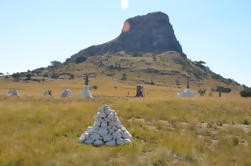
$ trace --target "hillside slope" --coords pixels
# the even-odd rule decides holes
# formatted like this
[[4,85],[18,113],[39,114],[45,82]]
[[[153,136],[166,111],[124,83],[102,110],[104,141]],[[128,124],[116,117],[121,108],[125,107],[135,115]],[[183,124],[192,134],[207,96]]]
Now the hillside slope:
[[40,68],[35,70],[30,73],[33,77],[37,77],[66,78],[70,75],[70,78],[79,77],[87,73],[91,73],[94,75],[103,75],[113,77],[114,79],[135,83],[143,83],[155,85],[172,86],[176,86],[185,85],[189,77],[192,85],[200,88],[201,86],[214,88],[218,86],[225,86],[240,89],[240,85],[232,79],[226,79],[210,70],[203,61],[195,62],[191,61],[184,53],[180,44],[176,37],[172,26],[167,15],[161,12],[155,12],[143,16],[139,16],[127,19],[124,24],[121,34],[115,39],[109,42],[96,46],[92,46],[83,50],[67,59],[66,62],[62,64],[58,62],[46,68]]

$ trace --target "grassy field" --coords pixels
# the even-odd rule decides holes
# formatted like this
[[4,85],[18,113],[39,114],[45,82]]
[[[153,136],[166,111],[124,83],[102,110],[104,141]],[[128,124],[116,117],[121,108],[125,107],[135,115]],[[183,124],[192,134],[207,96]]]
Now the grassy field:
[[[90,80],[92,85],[98,85],[98,90],[92,90],[95,98],[89,101],[78,96],[82,88],[82,81],[78,79],[68,81],[64,80],[53,81],[45,83],[20,83],[4,81],[0,81],[0,166],[78,166],[82,165],[117,166],[143,166],[147,165],[158,166],[170,165],[175,166],[209,166],[213,165],[226,166],[251,166],[251,100],[239,98],[237,92],[218,98],[216,93],[211,97],[207,96],[190,99],[176,98],[174,93],[179,89],[159,86],[145,86],[147,98],[141,99],[134,98],[135,92],[135,86],[104,77]],[[93,122],[99,107],[107,103],[116,110],[123,124],[133,136],[133,142],[128,145],[116,147],[109,147],[105,146],[97,147],[77,143],[78,138]],[[59,99],[59,95],[66,87],[73,90],[73,97],[66,99]],[[14,87],[20,91],[22,97],[8,97],[5,92]],[[41,92],[46,89],[53,89],[54,97],[43,97]]]

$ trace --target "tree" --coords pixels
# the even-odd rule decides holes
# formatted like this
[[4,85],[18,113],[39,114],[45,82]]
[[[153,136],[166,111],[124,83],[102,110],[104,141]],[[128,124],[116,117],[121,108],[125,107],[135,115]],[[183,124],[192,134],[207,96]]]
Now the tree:
[[76,77],[72,74],[70,74],[69,78],[70,80],[75,78]]
[[221,87],[223,86],[218,86],[216,89],[217,92],[228,93],[232,92],[231,91],[231,89],[229,88]]
[[153,55],[153,61],[156,62],[157,60],[157,56],[155,55]]
[[27,75],[26,73],[26,79],[24,80],[31,80],[32,74],[28,73]]
[[55,68],[60,66],[62,63],[58,61],[51,61],[51,67],[55,67]]
[[176,79],[176,85],[179,89],[180,87],[180,83],[178,79]]
[[204,96],[206,92],[206,89],[199,89],[198,94],[199,92],[200,96]]
[[59,77],[59,75],[54,73],[55,74],[52,74],[51,78],[56,79],[60,78]]
[[122,80],[127,80],[127,74],[125,73],[123,73],[121,79]]
[[49,77],[48,73],[46,73],[42,76],[45,77]]
[[246,97],[251,97],[251,89],[247,89],[240,91],[240,96],[243,97],[248,98]]
[[97,85],[93,85],[92,87],[95,91],[96,89],[97,91],[98,87]]
[[20,81],[20,77],[21,77],[20,73],[15,73],[11,75],[13,76],[11,77],[13,77],[15,81]]

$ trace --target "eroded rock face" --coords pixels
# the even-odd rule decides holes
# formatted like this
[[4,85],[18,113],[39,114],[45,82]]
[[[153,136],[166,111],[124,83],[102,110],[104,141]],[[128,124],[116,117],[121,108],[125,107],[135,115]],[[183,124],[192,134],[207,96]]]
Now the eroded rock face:
[[89,47],[72,56],[73,60],[81,56],[86,56],[101,55],[107,53],[115,53],[121,51],[125,51],[129,53],[144,52],[160,53],[167,51],[176,51],[182,53],[182,48],[175,36],[173,28],[169,21],[169,17],[165,13],[159,12],[151,13],[143,16],[139,16],[127,19],[124,23],[121,34],[115,39],[111,41],[104,44]]
[[132,139],[132,135],[128,132],[126,128],[121,124],[116,112],[109,107],[110,106],[104,106],[100,108],[98,113],[97,113],[95,121],[92,127],[88,127],[86,132],[81,135],[79,139],[80,142],[83,143],[88,144],[92,144],[96,146],[103,145],[114,146],[118,145],[122,145],[130,143]]

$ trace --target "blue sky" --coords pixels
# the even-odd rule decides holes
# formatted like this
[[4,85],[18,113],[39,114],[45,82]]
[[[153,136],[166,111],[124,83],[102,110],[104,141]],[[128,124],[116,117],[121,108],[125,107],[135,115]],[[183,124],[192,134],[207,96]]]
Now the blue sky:
[[232,78],[241,83],[251,86],[250,66],[251,58],[251,0],[142,0],[129,0],[129,7],[123,10],[120,5],[120,0],[23,0],[0,0],[0,72],[4,73],[9,72],[9,73],[25,71],[47,66],[54,60],[58,60],[62,62],[73,54],[89,46],[102,43],[110,40],[118,36],[121,30],[124,20],[137,15],[141,15],[156,11],[162,11],[169,15],[171,23],[174,27],[175,33],[189,59],[205,61],[212,70],[228,78]]

